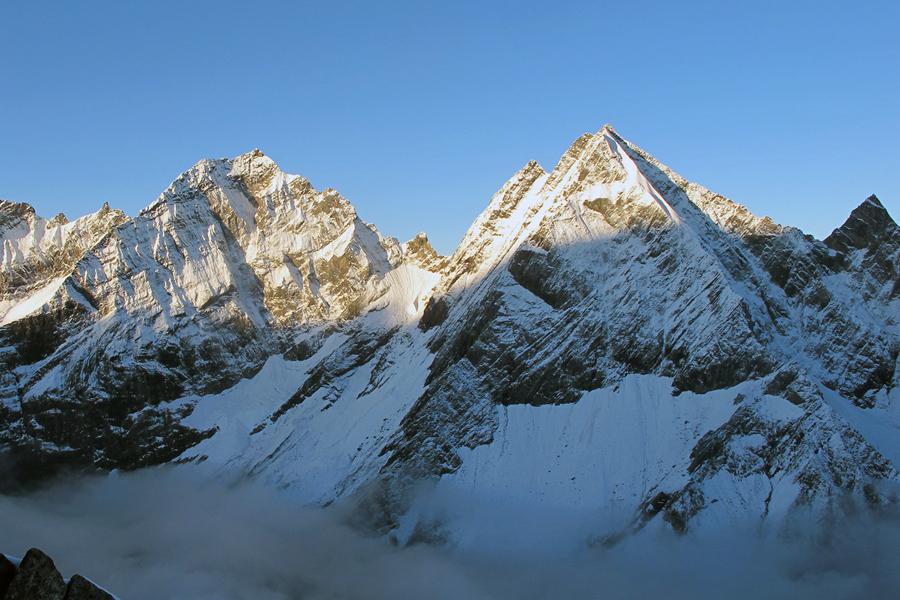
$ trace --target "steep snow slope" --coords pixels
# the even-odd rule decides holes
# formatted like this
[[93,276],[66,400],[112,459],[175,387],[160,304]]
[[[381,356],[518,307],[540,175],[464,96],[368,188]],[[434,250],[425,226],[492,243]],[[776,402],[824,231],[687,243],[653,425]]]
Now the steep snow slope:
[[[383,237],[334,191],[316,192],[304,178],[284,174],[258,150],[231,161],[202,161],[135,219],[114,223],[70,264],[58,260],[50,276],[4,285],[3,341],[3,443],[23,457],[71,457],[78,464],[129,467],[173,460],[199,462],[211,477],[255,477],[288,490],[305,503],[324,504],[353,496],[367,524],[402,541],[481,543],[472,519],[433,499],[463,491],[501,507],[524,502],[593,514],[584,540],[612,544],[623,535],[660,527],[698,531],[749,516],[774,533],[841,513],[845,504],[878,505],[895,501],[898,412],[895,390],[899,345],[897,292],[900,231],[873,196],[823,243],[776,223],[680,177],[609,128],[579,138],[549,174],[532,161],[502,187],[450,257],[436,256],[423,234],[405,244]],[[16,240],[33,236],[18,216]],[[11,258],[9,272],[28,272]]]
[[[879,484],[897,477],[891,464],[824,403],[816,382],[839,391],[851,402],[872,402],[877,390],[889,389],[897,358],[895,318],[880,318],[846,280],[859,278],[851,263],[823,244],[750,214],[745,208],[688,183],[607,128],[578,140],[550,175],[510,197],[508,190],[524,179],[521,173],[499,194],[466,237],[470,240],[489,239],[505,216],[496,205],[526,203],[535,218],[507,244],[484,260],[496,265],[472,293],[459,293],[461,273],[470,271],[465,247],[459,249],[426,312],[423,327],[433,332],[429,345],[435,353],[427,389],[389,447],[400,466],[385,473],[401,482],[407,469],[429,474],[467,473],[468,451],[510,435],[496,405],[584,403],[594,390],[613,388],[632,373],[672,377],[671,402],[688,392],[704,394],[759,380],[747,395],[732,394],[723,410],[735,411],[728,421],[707,431],[690,431],[690,422],[671,421],[669,434],[692,440],[689,454],[673,452],[672,473],[636,490],[633,531],[659,515],[679,531],[741,511],[784,524],[807,509],[818,519],[850,495],[863,503],[886,502],[891,490]],[[490,461],[476,463],[479,482],[504,481],[506,469]],[[546,432],[529,431],[531,439],[558,438],[549,424]],[[590,495],[591,483],[572,483],[578,494]],[[596,500],[598,508],[611,508],[617,502],[608,496]],[[665,437],[644,432],[638,444],[648,438],[665,446]],[[408,508],[402,500],[387,509],[400,514]],[[543,457],[554,451],[535,444]],[[639,412],[640,399],[630,403]]]

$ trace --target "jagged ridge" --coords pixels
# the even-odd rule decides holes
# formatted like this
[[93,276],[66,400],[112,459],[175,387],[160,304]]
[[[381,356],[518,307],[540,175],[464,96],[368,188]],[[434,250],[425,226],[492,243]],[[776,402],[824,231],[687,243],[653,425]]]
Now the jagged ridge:
[[[172,460],[202,462],[211,474],[249,473],[291,490],[306,502],[323,504],[359,492],[371,525],[424,540],[432,519],[406,493],[418,478],[483,490],[504,481],[523,498],[551,498],[631,515],[593,533],[606,540],[653,525],[684,531],[753,514],[780,528],[805,515],[835,514],[848,497],[868,506],[892,501],[881,485],[897,478],[898,447],[874,423],[897,427],[893,415],[900,337],[897,330],[898,229],[875,197],[868,199],[824,242],[750,213],[746,208],[687,181],[607,127],[578,139],[550,173],[532,161],[499,190],[450,258],[437,256],[423,234],[403,245],[359,220],[350,204],[334,191],[316,192],[304,178],[286,175],[258,150],[233,160],[199,162],[135,219],[115,218],[69,267],[57,266],[60,282],[48,292],[39,277],[4,280],[4,299],[33,298],[33,311],[5,322],[6,363],[3,444],[17,449],[38,447],[40,457],[74,454],[82,464],[131,467]],[[28,209],[4,205],[4,223],[25,219]],[[51,333],[31,351],[27,332],[41,328]]]

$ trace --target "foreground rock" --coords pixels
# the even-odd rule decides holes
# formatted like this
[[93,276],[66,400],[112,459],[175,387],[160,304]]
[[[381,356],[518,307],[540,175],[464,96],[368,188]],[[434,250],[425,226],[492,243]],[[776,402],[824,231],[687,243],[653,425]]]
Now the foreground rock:
[[113,596],[80,575],[76,574],[70,579],[66,595],[64,600],[114,600]]
[[18,567],[4,555],[0,554],[0,600],[116,600],[113,596],[77,573],[67,583],[57,569],[52,559],[40,550],[32,547],[25,555]]
[[3,600],[63,600],[67,590],[67,586],[62,576],[56,568],[52,559],[38,549],[33,548],[28,551],[20,564]]
[[16,574],[17,568],[4,554],[0,554],[0,598],[4,598],[9,586]]

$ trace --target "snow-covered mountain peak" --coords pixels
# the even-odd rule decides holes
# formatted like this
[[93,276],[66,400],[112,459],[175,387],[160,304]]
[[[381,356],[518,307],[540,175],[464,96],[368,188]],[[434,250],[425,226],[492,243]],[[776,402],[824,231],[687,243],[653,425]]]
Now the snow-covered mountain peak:
[[621,140],[618,134],[612,125],[607,123],[598,131],[597,135],[608,134],[617,138]]
[[547,181],[548,189],[559,188],[557,194],[574,187],[584,187],[595,183],[608,184],[617,181],[622,181],[628,176],[610,144],[611,140],[619,141],[617,136],[607,134],[605,129],[596,134],[586,133],[579,137],[562,156]]
[[776,524],[795,514],[826,514],[849,496],[871,504],[884,503],[877,486],[898,476],[885,458],[900,460],[895,428],[900,346],[900,231],[875,197],[865,201],[825,243],[779,225],[675,173],[608,127],[576,139],[550,173],[532,160],[497,191],[450,258],[437,255],[424,233],[402,244],[359,219],[351,203],[334,190],[317,191],[304,177],[287,174],[258,149],[233,159],[199,161],[133,220],[107,207],[75,221],[42,219],[27,205],[0,203],[0,438],[0,443],[84,467],[129,468],[177,460],[202,462],[211,472],[258,477],[321,504],[367,488],[378,529],[397,527],[398,539],[428,538],[429,516],[410,507],[405,487],[415,478],[595,509],[623,515],[617,531],[634,531],[653,523],[682,532],[744,514]]
[[744,206],[695,183],[690,182],[634,144],[624,139],[607,124],[597,135],[605,137],[611,149],[628,173],[628,187],[636,185],[651,198],[657,200],[660,207],[673,222],[685,225],[691,223],[690,227],[704,229],[702,218],[698,221],[693,207],[697,208],[720,229],[727,233],[741,236],[756,235],[774,235],[782,233],[783,228],[768,217],[757,217]]
[[271,193],[297,176],[286,175],[271,158],[262,153],[259,148],[233,159],[230,176],[241,179],[255,197]]

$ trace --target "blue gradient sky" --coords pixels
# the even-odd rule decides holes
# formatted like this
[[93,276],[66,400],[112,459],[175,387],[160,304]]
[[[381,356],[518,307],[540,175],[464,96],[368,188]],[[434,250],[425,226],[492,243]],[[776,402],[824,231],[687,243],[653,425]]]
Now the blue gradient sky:
[[182,172],[202,158],[232,157],[259,147],[289,173],[303,174],[319,189],[335,187],[384,233],[405,240],[424,229],[440,252],[450,253],[494,192],[531,158],[549,170],[577,136],[610,122],[620,134],[686,177],[746,205],[752,211],[823,238],[872,192],[900,219],[900,41],[900,3],[894,2],[416,2],[121,2],[120,1],[1,3],[0,17],[0,199],[28,202],[48,218],[62,210],[71,218],[96,210],[104,201],[134,216]]

